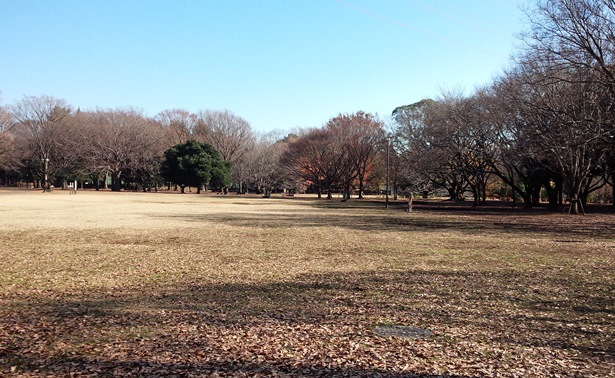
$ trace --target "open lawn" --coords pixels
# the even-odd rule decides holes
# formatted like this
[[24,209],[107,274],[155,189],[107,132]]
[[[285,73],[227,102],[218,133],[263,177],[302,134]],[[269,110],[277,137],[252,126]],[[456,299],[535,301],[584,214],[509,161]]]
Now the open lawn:
[[[0,189],[0,375],[35,376],[170,376],[407,376],[488,377],[615,376],[615,217],[612,213],[577,216],[499,209],[476,211],[452,209],[436,210],[417,207],[410,213],[372,202],[325,200],[153,193],[39,192]],[[424,339],[378,336],[374,331],[380,325],[401,325],[428,329],[434,334]]]

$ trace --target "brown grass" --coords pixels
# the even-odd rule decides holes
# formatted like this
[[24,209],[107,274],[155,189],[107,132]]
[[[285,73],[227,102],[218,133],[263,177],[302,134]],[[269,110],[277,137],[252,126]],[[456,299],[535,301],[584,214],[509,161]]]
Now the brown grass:
[[[381,203],[352,201],[346,203],[322,200],[162,194],[82,192],[72,196],[60,191],[48,194],[4,190],[0,192],[0,375],[40,376],[53,375],[98,375],[345,376],[517,376],[615,376],[615,235],[613,214],[578,216],[513,211],[425,210],[419,205],[413,213],[383,208]],[[372,329],[386,323],[430,329],[434,336],[420,340],[378,337]]]

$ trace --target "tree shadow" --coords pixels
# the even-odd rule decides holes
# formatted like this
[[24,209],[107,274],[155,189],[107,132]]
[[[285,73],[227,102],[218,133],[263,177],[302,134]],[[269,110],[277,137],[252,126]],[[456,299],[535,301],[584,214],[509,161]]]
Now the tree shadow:
[[[443,345],[465,348],[459,341],[492,345],[494,349],[514,345],[570,351],[582,360],[601,359],[605,369],[615,368],[615,347],[610,333],[615,302],[611,295],[614,285],[592,286],[582,282],[574,283],[556,273],[538,275],[511,271],[500,272],[413,270],[387,272],[308,274],[298,276],[292,281],[257,283],[251,282],[208,285],[184,282],[144,286],[135,289],[111,292],[92,290],[47,297],[2,298],[2,302],[10,305],[0,312],[0,366],[18,366],[21,371],[90,371],[98,369],[103,375],[120,373],[165,375],[167,371],[177,371],[181,374],[221,371],[227,374],[280,374],[310,376],[430,376],[424,372],[408,373],[392,369],[375,368],[376,358],[368,356],[365,364],[357,367],[348,362],[340,363],[327,362],[322,358],[281,358],[251,340],[273,332],[269,342],[296,343],[319,351],[326,343],[334,346],[332,354],[342,360],[349,345],[370,344],[378,354],[395,353],[395,359],[410,358],[419,346],[435,352]],[[384,342],[371,331],[376,325],[391,322],[434,330],[434,337],[421,342],[393,339]],[[173,364],[157,360],[170,354],[185,362]],[[231,346],[219,344],[219,338],[236,337]],[[257,362],[247,356],[260,354],[265,356],[263,361]],[[203,350],[217,359],[197,354]],[[99,357],[92,357],[96,347],[100,349]]]
[[[453,230],[467,234],[476,234],[476,232],[498,232],[521,234],[549,234],[559,237],[562,242],[578,242],[575,237],[585,236],[594,238],[609,239],[615,238],[615,215],[607,214],[592,216],[560,216],[546,213],[542,214],[505,211],[501,212],[479,211],[440,210],[436,212],[426,211],[404,212],[400,209],[384,209],[372,206],[332,208],[308,202],[303,204],[309,208],[305,211],[290,209],[269,209],[260,213],[242,212],[222,214],[193,215],[189,214],[165,215],[165,219],[172,218],[189,222],[206,223],[219,223],[244,227],[271,228],[290,228],[337,227],[360,231],[432,231]],[[425,216],[431,213],[441,216]]]
[[[369,369],[334,367],[316,364],[280,364],[272,362],[253,363],[249,361],[237,360],[215,361],[204,363],[176,363],[154,362],[146,360],[109,360],[102,358],[91,359],[80,357],[70,359],[60,360],[55,364],[43,370],[44,374],[56,374],[64,376],[68,372],[81,376],[114,377],[120,376],[191,377],[212,376],[221,377],[351,377],[412,378],[471,378],[467,375],[447,374],[432,375],[424,373],[398,372],[382,369]],[[16,373],[28,371],[24,369]],[[79,366],[79,370],[74,368]]]

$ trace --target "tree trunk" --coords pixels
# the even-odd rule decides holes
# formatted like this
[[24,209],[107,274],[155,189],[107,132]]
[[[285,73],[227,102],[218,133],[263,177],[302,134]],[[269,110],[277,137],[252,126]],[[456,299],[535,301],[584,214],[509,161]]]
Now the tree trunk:
[[363,177],[359,177],[359,193],[358,197],[359,199],[363,199],[363,190],[364,186]]
[[398,200],[398,192],[397,183],[395,180],[393,183],[393,200],[396,201]]
[[119,192],[121,189],[121,171],[117,172],[112,173],[112,186],[111,190],[115,192]]
[[[463,199],[461,195],[461,189],[455,186],[451,186],[453,187],[446,188],[449,194],[449,199],[452,201],[459,201],[463,200]],[[425,196],[424,194],[424,198],[427,198],[426,194]]]
[[476,185],[470,185],[471,190],[473,194],[473,207],[479,206],[480,205],[480,201],[481,195],[479,187]]
[[[456,194],[454,189],[452,188],[447,188],[447,190],[449,194],[449,198],[451,201],[455,201],[456,199]],[[425,198],[424,194],[423,197],[424,198]]]
[[579,201],[580,201],[583,208],[585,208],[587,207],[588,197],[589,193],[585,192],[583,192],[579,197]]
[[558,210],[560,205],[558,199],[559,201],[559,196],[557,188],[553,188],[549,185],[547,185],[546,188],[548,196],[549,208],[549,210],[553,211],[557,211]]
[[577,199],[571,199],[570,208],[569,213],[571,214],[578,215],[579,213],[579,200]]
[[525,192],[522,196],[524,208],[528,209],[533,207],[532,198],[532,196],[530,192]]
[[531,202],[532,206],[539,206],[540,202],[540,194],[541,186],[537,186],[539,187],[534,187],[532,191],[531,192]]
[[346,200],[350,200],[350,185],[345,185],[344,190],[343,199]]

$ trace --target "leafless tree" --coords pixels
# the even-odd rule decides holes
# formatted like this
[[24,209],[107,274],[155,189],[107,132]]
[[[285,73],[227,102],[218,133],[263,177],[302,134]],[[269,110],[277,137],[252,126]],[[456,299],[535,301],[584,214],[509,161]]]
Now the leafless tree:
[[144,192],[153,189],[157,190],[160,177],[160,169],[164,154],[164,151],[171,147],[168,138],[167,129],[154,120],[144,117],[136,126],[142,129],[137,132],[144,136],[139,147],[140,151],[130,160],[129,165],[132,180],[140,184]]
[[485,110],[478,96],[465,97],[458,95],[449,95],[439,101],[435,106],[431,107],[426,122],[428,126],[427,135],[436,142],[437,148],[442,149],[449,154],[448,166],[455,172],[461,175],[472,191],[475,205],[483,203],[486,198],[486,186],[491,172],[489,168],[493,159],[494,149],[491,136],[493,131]]
[[555,71],[563,68],[566,72],[570,68],[580,71],[592,72],[592,75],[585,75],[584,79],[593,81],[606,88],[610,92],[611,97],[615,97],[615,3],[611,0],[538,0],[535,7],[528,12],[531,28],[524,38],[528,45],[526,52],[519,60],[532,63],[540,62],[549,66]]
[[224,111],[202,111],[197,114],[197,120],[194,129],[194,136],[198,141],[210,144],[218,151],[223,160],[230,162],[232,166],[233,179],[241,185],[243,178],[241,175],[244,170],[237,166],[245,163],[244,157],[254,144],[254,135],[250,125],[246,120],[228,111]]
[[467,181],[458,169],[450,140],[450,135],[444,127],[440,127],[440,120],[445,119],[443,111],[444,106],[433,100],[427,99],[410,105],[399,107],[394,110],[393,115],[398,125],[394,135],[393,145],[405,162],[407,169],[406,176],[407,186],[417,189],[422,188],[427,191],[426,181],[430,181],[432,187],[446,189],[451,200],[460,200],[467,185]]
[[[564,179],[566,190],[572,202],[571,212],[577,214],[579,196],[583,188],[592,177],[593,170],[605,157],[609,147],[604,142],[610,128],[604,126],[611,122],[612,116],[610,104],[604,104],[602,99],[608,96],[603,87],[597,86],[590,80],[583,80],[583,75],[592,73],[572,70],[567,73],[558,68],[557,76],[547,71],[543,76],[539,71],[525,76],[526,82],[524,97],[520,103],[523,116],[526,120],[526,132],[529,138],[540,147],[546,158],[557,166]],[[548,66],[542,69],[549,70]]]
[[284,140],[279,133],[271,132],[258,137],[252,149],[248,151],[245,157],[246,162],[244,166],[245,170],[246,183],[254,187],[268,197],[273,189],[283,187],[286,178],[284,172],[281,162],[282,155],[288,148],[288,142]]
[[14,165],[14,149],[13,136],[10,129],[16,124],[10,112],[4,107],[0,106],[0,170],[5,171],[15,168]]
[[[13,135],[10,133],[10,129],[16,124],[11,114],[7,108],[3,106],[0,106],[0,174],[6,178],[7,172],[16,168],[14,157],[15,156],[14,151]],[[1,100],[1,91],[0,93],[0,102]]]
[[3,106],[0,106],[0,133],[4,133],[10,131],[11,128],[15,125],[15,121],[14,121],[12,116],[7,108]]
[[490,122],[494,131],[492,135],[496,151],[491,169],[512,191],[513,204],[516,204],[518,195],[522,198],[525,207],[537,206],[540,201],[540,194],[543,187],[549,192],[549,201],[552,208],[557,209],[562,201],[561,197],[563,181],[558,169],[548,157],[543,146],[532,137],[533,129],[530,119],[526,115],[526,109],[523,104],[529,100],[526,84],[524,80],[522,70],[517,69],[509,72],[494,82],[490,89],[481,95],[489,111]]
[[197,120],[197,116],[183,109],[169,109],[161,112],[154,118],[159,122],[166,127],[168,132],[170,141],[169,142],[170,145],[175,145],[184,143],[193,138],[193,134]]
[[[533,28],[524,36],[528,47],[519,60],[525,68],[548,67],[543,73],[547,73],[552,81],[557,80],[567,82],[582,81],[583,90],[596,86],[601,87],[600,104],[601,112],[609,113],[608,121],[604,119],[600,120],[601,131],[599,135],[604,139],[609,157],[615,148],[615,4],[612,0],[539,0],[535,8],[527,12]],[[608,165],[611,177],[615,172],[615,167],[612,163]],[[590,88],[590,97],[595,97],[596,90]],[[606,162],[611,162],[613,158],[606,158]]]
[[93,151],[93,145],[94,135],[100,127],[96,112],[82,111],[78,111],[68,119],[68,126],[71,137],[67,141],[67,149],[77,157],[78,161],[75,174],[81,178],[91,178],[96,189],[99,190],[100,181],[104,182],[106,189],[106,177],[109,172],[107,166],[103,164]]
[[75,140],[82,146],[81,152],[87,166],[95,176],[104,173],[110,173],[112,180],[112,191],[119,191],[121,187],[121,181],[126,173],[134,173],[140,170],[151,173],[149,165],[159,161],[166,146],[162,133],[155,123],[143,116],[139,111],[132,109],[119,109],[115,110],[99,110],[81,115],[81,122],[77,130],[78,136]]
[[345,199],[350,199],[350,189],[355,181],[359,192],[359,197],[362,198],[365,184],[370,174],[374,169],[374,164],[380,152],[384,150],[386,140],[382,121],[370,114],[359,111],[352,114],[341,114],[329,120],[324,129],[332,135],[338,152],[340,156],[340,177]]
[[20,143],[24,148],[25,157],[31,166],[40,172],[45,190],[49,190],[52,176],[58,171],[63,168],[66,155],[64,148],[65,130],[65,120],[71,114],[71,109],[66,101],[47,96],[39,97],[26,97],[9,108],[16,122],[15,131],[16,136],[21,139]]

